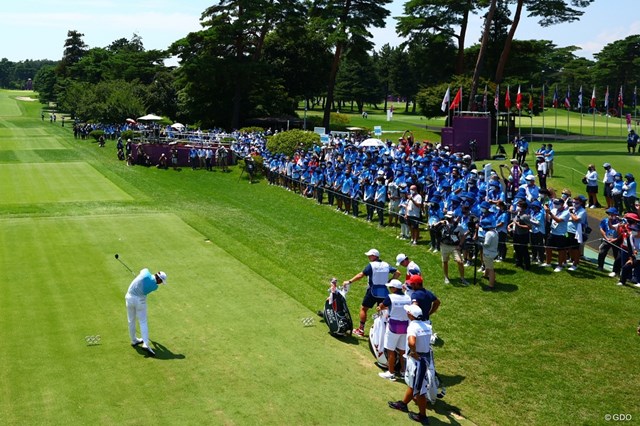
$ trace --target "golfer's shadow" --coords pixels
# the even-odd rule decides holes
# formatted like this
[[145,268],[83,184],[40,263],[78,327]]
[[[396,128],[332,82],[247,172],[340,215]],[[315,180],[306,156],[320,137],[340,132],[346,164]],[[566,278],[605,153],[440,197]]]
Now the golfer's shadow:
[[[180,354],[175,354],[165,346],[160,343],[156,341],[150,341],[153,345],[153,349],[155,353],[155,357],[154,358],[162,360],[180,359],[184,359],[186,355]],[[143,347],[137,345],[136,349],[139,353],[145,355],[145,357],[151,357]]]

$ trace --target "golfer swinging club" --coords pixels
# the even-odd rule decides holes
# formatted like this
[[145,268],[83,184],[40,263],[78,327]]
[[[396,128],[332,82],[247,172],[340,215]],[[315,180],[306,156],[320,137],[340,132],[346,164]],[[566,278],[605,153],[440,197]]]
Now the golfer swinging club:
[[[125,297],[130,337],[132,348],[142,344],[142,348],[151,356],[155,356],[155,353],[150,346],[147,321],[147,313],[146,296],[150,293],[158,289],[158,284],[166,284],[167,274],[161,271],[152,275],[149,270],[146,268],[141,270],[137,277],[134,278],[129,287]],[[138,319],[142,339],[137,338],[136,333],[136,318]]]

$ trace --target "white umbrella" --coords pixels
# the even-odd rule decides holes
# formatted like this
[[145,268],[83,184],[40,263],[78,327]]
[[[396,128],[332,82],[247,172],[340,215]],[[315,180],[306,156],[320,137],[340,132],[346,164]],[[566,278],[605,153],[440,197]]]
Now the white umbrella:
[[384,142],[382,140],[375,138],[368,138],[361,142],[359,146],[362,147],[382,147],[386,146]]
[[128,123],[135,124],[136,122],[135,120],[131,118],[127,118],[125,121]]
[[162,117],[157,116],[153,114],[147,114],[147,115],[140,117],[138,117],[138,120],[145,121],[158,121],[162,119]]
[[179,130],[181,130],[185,128],[185,125],[178,122],[171,124],[172,129],[173,128]]

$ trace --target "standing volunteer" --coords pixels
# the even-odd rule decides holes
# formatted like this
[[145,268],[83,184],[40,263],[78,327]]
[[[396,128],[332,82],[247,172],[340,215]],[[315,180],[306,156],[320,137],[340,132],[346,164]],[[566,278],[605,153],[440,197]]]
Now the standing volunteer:
[[369,261],[363,271],[357,274],[351,279],[344,282],[343,285],[348,285],[365,277],[368,277],[368,286],[364,297],[362,303],[359,315],[360,322],[359,327],[353,330],[353,334],[364,338],[364,331],[367,315],[367,311],[375,305],[382,303],[388,294],[386,285],[389,280],[389,274],[392,274],[392,279],[397,279],[401,273],[398,270],[380,259],[379,251],[375,249],[371,249],[364,254],[368,257]]
[[[422,320],[422,311],[419,306],[413,304],[404,306],[410,321],[407,331],[407,344],[408,348],[405,381],[408,387],[402,400],[388,402],[389,407],[408,413],[410,419],[423,424],[428,424],[428,420],[426,415],[427,393],[434,384],[434,372],[429,367],[431,360],[431,351],[430,345],[432,333],[432,328],[430,324]],[[418,405],[419,413],[408,412],[408,403],[414,399]]]
[[410,276],[415,275],[421,275],[421,270],[419,266],[404,253],[401,253],[396,256],[396,266],[401,266],[406,267],[406,275],[405,280],[409,278]]
[[[129,287],[125,297],[131,345],[135,347],[142,343],[142,348],[146,350],[150,356],[155,356],[155,352],[151,349],[148,330],[146,297],[150,293],[158,289],[158,284],[166,284],[167,274],[161,271],[152,275],[149,270],[146,268],[141,270],[137,277],[134,278]],[[137,338],[136,333],[136,317],[140,326],[141,339]]]
[[[404,354],[406,350],[406,333],[409,322],[404,306],[411,304],[411,298],[403,292],[403,285],[398,279],[393,279],[386,285],[389,289],[389,294],[385,299],[378,307],[378,311],[389,309],[389,318],[384,339],[384,348],[387,352],[387,359],[388,371],[379,373],[379,377],[392,381],[396,381],[396,375],[403,377],[405,369],[405,363]],[[396,363],[396,351],[400,358],[401,368],[400,372],[395,371]]]

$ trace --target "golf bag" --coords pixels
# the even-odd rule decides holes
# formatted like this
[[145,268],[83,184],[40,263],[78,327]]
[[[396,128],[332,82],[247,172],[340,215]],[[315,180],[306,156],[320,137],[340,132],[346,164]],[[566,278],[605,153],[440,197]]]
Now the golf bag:
[[325,302],[323,313],[324,320],[328,327],[331,334],[342,336],[351,335],[353,328],[352,320],[346,300],[346,294],[348,291],[348,287],[344,286],[340,289],[337,288],[335,280],[332,280],[329,296]]
[[[369,333],[369,347],[375,359],[375,364],[380,368],[384,370],[388,370],[388,363],[386,351],[384,348],[384,338],[388,321],[387,310],[373,315],[374,321]],[[446,393],[446,388],[441,385],[439,378],[435,369],[434,354],[433,348],[435,343],[438,338],[436,333],[433,332],[431,342],[431,354],[428,373],[430,381],[428,389],[427,397],[432,404],[436,398],[443,398]],[[401,371],[400,355],[396,355],[396,362],[395,371]]]
[[[384,370],[388,370],[388,365],[387,354],[384,345],[385,336],[388,320],[388,311],[385,310],[373,315],[374,320],[369,332],[369,347],[376,360],[375,363],[378,367]],[[401,371],[400,356],[396,356],[396,371]]]

